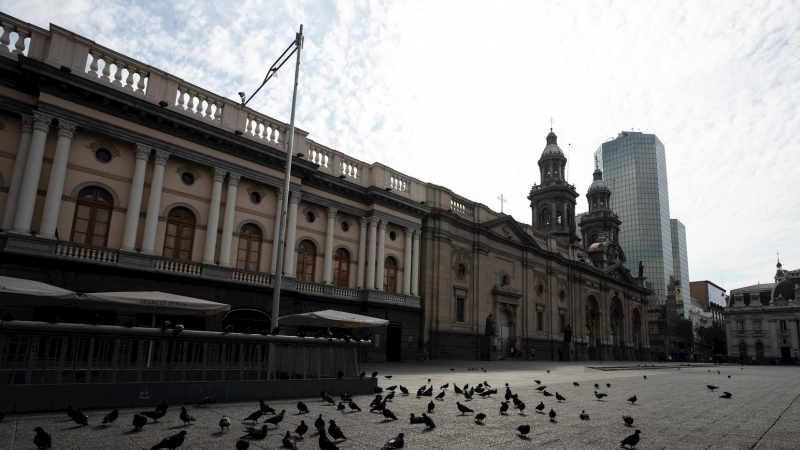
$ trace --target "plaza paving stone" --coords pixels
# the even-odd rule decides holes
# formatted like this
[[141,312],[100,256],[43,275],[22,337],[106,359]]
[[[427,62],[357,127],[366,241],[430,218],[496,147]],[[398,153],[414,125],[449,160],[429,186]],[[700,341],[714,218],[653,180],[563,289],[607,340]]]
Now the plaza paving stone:
[[[473,450],[494,448],[515,450],[537,448],[574,450],[619,448],[619,442],[638,428],[641,432],[640,449],[800,449],[800,368],[785,366],[735,366],[659,364],[642,367],[642,363],[567,363],[515,361],[485,362],[457,361],[430,361],[426,362],[374,364],[362,367],[368,372],[379,371],[380,387],[403,384],[412,392],[407,398],[398,394],[388,406],[401,420],[384,422],[382,415],[368,413],[371,396],[355,397],[363,413],[342,412],[316,398],[301,399],[309,406],[310,414],[298,415],[295,400],[266,401],[278,411],[286,409],[286,419],[277,427],[271,426],[267,439],[251,441],[251,449],[281,448],[281,439],[287,430],[293,431],[302,418],[310,427],[320,413],[326,421],[333,418],[349,439],[337,444],[341,450],[378,449],[391,437],[403,431],[407,449]],[[247,403],[213,403],[205,407],[186,406],[198,422],[184,428],[178,417],[181,405],[171,405],[168,414],[157,424],[149,423],[142,432],[133,432],[130,424],[135,410],[121,410],[119,420],[109,428],[99,424],[108,410],[88,411],[90,426],[77,428],[63,413],[10,415],[0,423],[0,449],[32,449],[33,428],[40,425],[53,435],[55,449],[149,449],[163,438],[184,429],[189,433],[182,449],[234,449],[237,438],[244,434],[241,419],[258,409],[257,402]],[[431,415],[438,427],[428,432],[423,425],[409,425],[408,414],[425,412],[431,397],[415,398],[416,389],[428,383],[430,377],[436,395],[439,385],[451,383],[443,401],[434,400],[436,407]],[[453,394],[453,383],[473,385],[487,380],[499,395],[467,401]],[[498,414],[506,382],[527,406],[524,415],[512,408],[506,417]],[[482,426],[475,423],[471,415],[459,415],[456,400],[487,416]],[[561,393],[567,400],[561,403],[534,390],[534,379],[540,379],[550,393]],[[311,430],[299,444],[300,449],[318,449],[318,435]],[[558,413],[555,423],[533,409],[541,401]],[[216,424],[224,414],[232,419],[231,431],[222,433]],[[519,438],[515,429],[524,423],[532,426],[528,439]],[[593,395],[595,382],[608,397],[599,402]],[[635,417],[634,427],[626,427],[620,418],[625,414]],[[579,420],[581,409],[590,414],[590,421]],[[733,393],[733,399],[718,398],[723,390]],[[715,393],[706,389],[707,383],[721,387]],[[635,405],[626,402],[634,393],[639,399]],[[339,392],[330,393],[338,400]],[[74,404],[80,408],[80,398]]]

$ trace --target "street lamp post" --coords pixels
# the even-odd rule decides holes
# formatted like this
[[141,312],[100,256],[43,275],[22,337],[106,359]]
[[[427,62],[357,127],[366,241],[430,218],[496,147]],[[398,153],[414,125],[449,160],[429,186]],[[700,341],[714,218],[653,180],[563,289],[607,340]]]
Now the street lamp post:
[[[242,104],[243,108],[277,72],[280,67],[296,52],[296,60],[290,121],[290,126],[288,134],[286,163],[284,179],[284,193],[277,219],[279,228],[279,240],[273,245],[278,245],[277,258],[273,283],[273,297],[271,313],[271,330],[275,330],[278,326],[281,285],[286,228],[286,214],[289,198],[294,139],[297,94],[301,51],[303,44],[303,25],[301,24],[295,40],[272,65],[260,87]],[[274,365],[275,343],[269,344],[267,378],[273,379],[275,370]],[[287,54],[293,48],[292,52]]]

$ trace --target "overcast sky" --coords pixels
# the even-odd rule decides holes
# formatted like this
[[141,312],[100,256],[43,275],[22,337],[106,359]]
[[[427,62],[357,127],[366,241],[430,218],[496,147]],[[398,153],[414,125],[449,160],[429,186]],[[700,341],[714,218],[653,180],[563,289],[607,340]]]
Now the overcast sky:
[[[0,0],[1,11],[45,28],[53,23],[219,94],[238,100],[237,91],[253,92],[275,58],[290,44],[301,22],[305,27],[297,122],[315,140],[369,163],[381,162],[418,179],[448,187],[457,194],[499,210],[499,194],[506,197],[505,211],[526,224],[532,219],[526,194],[539,178],[537,165],[552,118],[560,146],[569,154],[569,179],[581,194],[577,212],[586,211],[585,192],[592,179],[594,149],[624,129],[656,134],[666,146],[671,215],[686,224],[691,280],[708,279],[729,289],[773,280],[777,251],[786,269],[800,267],[800,1],[573,2],[453,1],[170,1],[86,0],[80,1]],[[285,70],[251,103],[258,111],[289,122],[292,70]]]

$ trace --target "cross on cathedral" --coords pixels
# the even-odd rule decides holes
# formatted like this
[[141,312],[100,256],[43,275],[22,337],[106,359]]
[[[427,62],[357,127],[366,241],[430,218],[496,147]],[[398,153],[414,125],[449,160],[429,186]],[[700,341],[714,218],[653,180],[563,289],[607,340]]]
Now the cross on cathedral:
[[503,213],[503,204],[508,201],[504,198],[503,194],[501,194],[498,198],[501,202],[501,213]]
[[551,125],[550,129],[551,127],[551,132],[553,128],[553,119],[551,115],[550,119]]

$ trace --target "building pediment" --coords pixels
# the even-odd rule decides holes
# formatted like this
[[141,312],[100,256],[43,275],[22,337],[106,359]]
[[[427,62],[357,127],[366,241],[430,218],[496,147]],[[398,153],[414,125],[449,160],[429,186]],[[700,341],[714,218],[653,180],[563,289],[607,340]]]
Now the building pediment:
[[539,246],[511,216],[504,216],[484,223],[482,228],[511,241],[539,248]]
[[522,297],[522,295],[519,289],[516,289],[509,285],[495,285],[492,290],[493,295],[497,297],[505,297],[504,301],[513,300],[517,300]]

